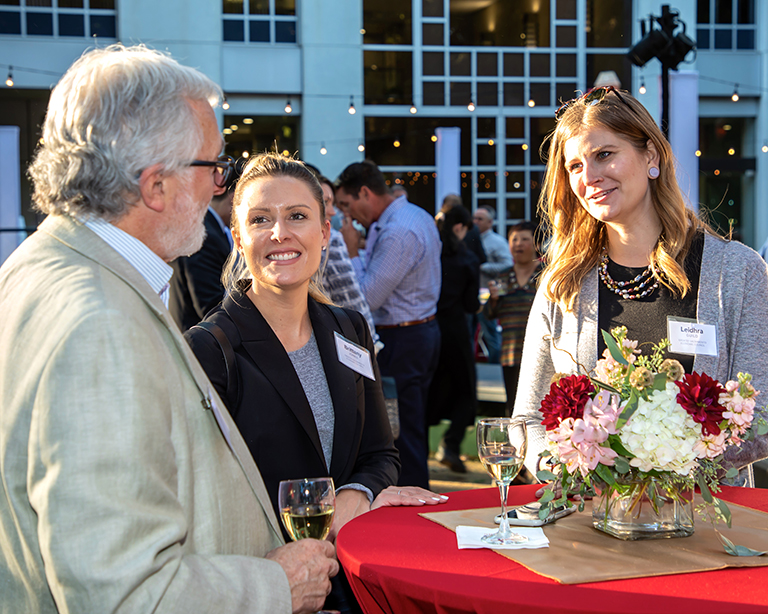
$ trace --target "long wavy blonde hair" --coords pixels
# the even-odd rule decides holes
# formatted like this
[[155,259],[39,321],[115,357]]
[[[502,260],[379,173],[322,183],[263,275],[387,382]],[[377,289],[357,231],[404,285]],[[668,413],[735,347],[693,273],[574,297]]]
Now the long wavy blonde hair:
[[[239,232],[239,206],[243,200],[243,194],[247,186],[255,180],[273,177],[290,177],[305,183],[319,207],[321,224],[325,224],[325,214],[322,189],[315,175],[304,163],[299,160],[276,153],[265,152],[251,157],[245,167],[241,177],[238,181],[233,200],[230,226],[233,232]],[[222,283],[229,293],[252,278],[243,257],[238,257],[236,250],[232,250],[225,264],[222,273]],[[311,297],[320,303],[329,304],[333,301],[324,293],[319,270],[310,279],[308,292]]]
[[600,102],[588,105],[579,100],[573,102],[559,119],[554,130],[547,138],[550,145],[545,176],[539,203],[539,211],[551,236],[547,251],[547,264],[542,283],[547,298],[568,311],[572,311],[585,276],[599,263],[602,251],[607,247],[608,239],[605,223],[595,219],[584,209],[571,189],[564,154],[565,143],[570,138],[589,129],[603,128],[630,142],[638,151],[647,152],[647,142],[651,141],[659,154],[659,177],[650,181],[651,198],[663,230],[650,258],[655,269],[654,276],[674,293],[683,297],[691,288],[683,264],[694,235],[702,230],[716,234],[686,206],[675,176],[675,160],[668,142],[647,110],[627,92],[607,92]]

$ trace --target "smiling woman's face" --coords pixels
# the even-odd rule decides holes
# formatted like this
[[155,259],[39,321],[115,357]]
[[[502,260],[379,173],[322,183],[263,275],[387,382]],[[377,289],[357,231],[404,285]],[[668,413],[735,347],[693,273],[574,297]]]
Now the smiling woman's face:
[[327,245],[330,232],[330,223],[323,220],[320,207],[309,188],[303,181],[290,177],[263,177],[250,183],[244,189],[237,213],[237,226],[232,230],[235,245],[246,263],[255,287],[290,289],[307,284],[320,265],[322,248]]

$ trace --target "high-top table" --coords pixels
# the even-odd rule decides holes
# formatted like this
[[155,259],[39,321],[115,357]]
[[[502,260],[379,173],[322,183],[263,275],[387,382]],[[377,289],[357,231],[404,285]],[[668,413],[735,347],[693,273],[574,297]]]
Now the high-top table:
[[[563,585],[530,571],[514,561],[489,550],[458,550],[454,532],[420,516],[419,512],[431,512],[499,506],[498,488],[494,488],[449,493],[449,502],[438,506],[380,508],[357,518],[346,525],[337,538],[337,553],[360,604],[366,614],[427,614],[432,612],[442,614],[564,613],[681,614],[748,614],[768,611],[768,567],[743,568],[574,585]],[[725,500],[768,512],[768,489],[723,488],[721,497]],[[509,505],[520,505],[533,500],[536,486],[510,487]]]

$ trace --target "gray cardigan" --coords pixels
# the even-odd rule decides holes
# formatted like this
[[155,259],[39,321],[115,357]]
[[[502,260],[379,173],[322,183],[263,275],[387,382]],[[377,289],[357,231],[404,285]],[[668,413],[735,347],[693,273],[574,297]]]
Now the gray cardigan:
[[[695,356],[694,371],[706,373],[722,383],[737,376],[739,370],[752,374],[754,387],[762,392],[758,399],[758,407],[764,405],[768,396],[768,348],[760,341],[763,328],[768,322],[768,266],[756,252],[739,242],[729,242],[707,235],[705,239],[698,295],[697,318],[702,323],[717,325],[718,356]],[[526,466],[535,474],[539,452],[544,449],[544,429],[541,424],[540,403],[549,390],[551,379],[555,372],[569,373],[584,372],[578,369],[577,362],[590,372],[597,361],[598,309],[598,276],[596,267],[585,278],[573,312],[563,313],[559,307],[546,299],[542,288],[537,292],[528,320],[514,415],[525,415],[531,418]],[[755,485],[750,463],[768,457],[768,438],[746,442],[735,455],[731,450],[726,456],[729,465],[744,468],[733,483],[750,486]]]

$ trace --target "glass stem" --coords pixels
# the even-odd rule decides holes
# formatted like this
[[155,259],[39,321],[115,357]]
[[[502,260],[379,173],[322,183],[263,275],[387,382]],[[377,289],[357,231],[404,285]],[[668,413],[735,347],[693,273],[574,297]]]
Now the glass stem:
[[509,482],[496,481],[499,488],[501,503],[501,521],[497,535],[502,539],[508,539],[512,533],[508,522],[507,509],[507,499],[509,486]]

